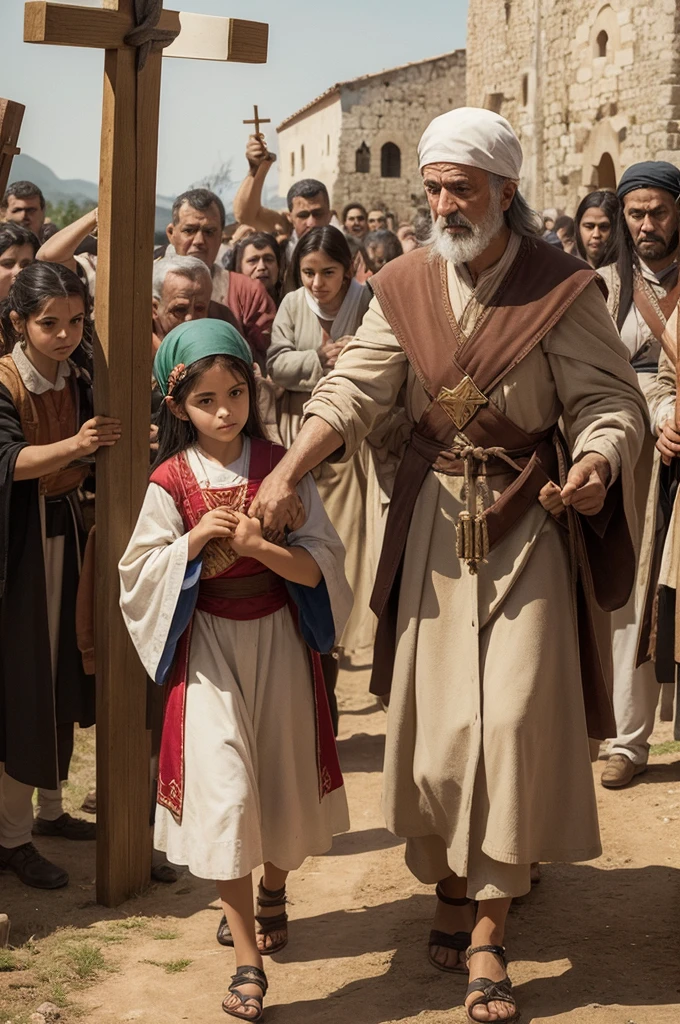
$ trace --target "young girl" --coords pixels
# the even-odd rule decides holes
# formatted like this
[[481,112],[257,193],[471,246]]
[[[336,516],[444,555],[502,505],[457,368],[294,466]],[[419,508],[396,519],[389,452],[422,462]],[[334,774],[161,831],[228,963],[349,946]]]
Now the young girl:
[[[87,312],[87,293],[75,274],[60,265],[33,263],[19,273],[4,304],[0,327],[13,346],[10,354],[0,359],[0,562],[0,761],[5,763],[0,779],[0,869],[13,870],[24,883],[41,888],[58,888],[69,881],[65,871],[41,857],[31,842],[31,832],[71,839],[94,839],[95,826],[63,813],[60,784],[67,778],[73,746],[74,721],[86,726],[94,723],[94,679],[84,673],[76,638],[75,607],[82,537],[78,489],[91,472],[91,456],[101,446],[112,446],[120,436],[119,421],[103,417],[91,418],[91,388],[89,379],[72,361],[81,345]],[[39,787],[39,810],[34,823],[32,801],[34,787]]]
[[[150,676],[168,687],[159,766],[156,844],[172,863],[187,865],[195,876],[216,879],[236,954],[237,970],[222,1008],[229,1014],[247,1021],[260,1020],[267,983],[260,958],[286,945],[285,885],[288,872],[299,867],[306,857],[328,851],[333,835],[348,828],[347,810],[317,654],[310,652],[301,633],[323,651],[331,648],[346,619],[352,599],[343,574],[343,548],[327,518],[311,477],[301,482],[299,524],[282,548],[263,539],[259,522],[246,514],[260,483],[284,452],[264,439],[258,417],[250,349],[238,332],[226,322],[204,319],[179,325],[165,337],[155,359],[154,374],[165,397],[159,416],[159,454],[136,529],[120,565],[122,610],[134,644]],[[257,936],[253,914],[251,872],[262,863]]]

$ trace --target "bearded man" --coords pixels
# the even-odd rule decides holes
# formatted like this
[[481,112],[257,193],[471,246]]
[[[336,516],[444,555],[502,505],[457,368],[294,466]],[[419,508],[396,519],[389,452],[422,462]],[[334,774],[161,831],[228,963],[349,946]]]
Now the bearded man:
[[[361,327],[311,396],[302,430],[288,453],[263,485],[252,511],[276,537],[298,514],[294,483],[324,459],[348,459],[402,393],[413,430],[397,473],[372,605],[379,618],[372,691],[385,696],[390,687],[383,804],[389,830],[406,839],[407,865],[422,883],[436,883],[439,899],[429,945],[430,963],[445,971],[470,971],[467,1011],[471,1021],[516,1020],[516,1005],[505,967],[504,930],[511,899],[529,891],[531,861],[590,860],[601,853],[586,721],[594,736],[604,736],[613,719],[602,672],[609,651],[594,651],[593,594],[606,609],[626,602],[634,575],[632,476],[644,427],[644,401],[591,268],[537,238],[535,219],[517,190],[523,153],[507,120],[485,109],[461,108],[434,119],[421,140],[418,157],[434,222],[433,243],[391,262],[373,279],[375,296]],[[583,566],[582,582],[575,584],[576,564]],[[599,555],[590,573],[587,552]],[[566,443],[556,429],[562,417]]]
[[675,372],[658,374],[665,335],[674,351],[677,331],[668,323],[680,298],[680,283],[678,274],[680,171],[668,162],[650,161],[630,166],[622,176],[617,192],[623,212],[619,228],[619,255],[616,263],[599,269],[609,288],[608,305],[648,404],[648,420],[643,450],[636,469],[637,514],[645,523],[635,588],[628,604],[612,617],[614,666],[613,700],[617,729],[601,779],[604,787],[616,789],[629,785],[635,777],[646,770],[660,691],[650,646],[651,625],[662,541],[664,518],[659,507],[660,459],[654,452],[655,439],[662,458],[669,464],[680,450],[680,433],[676,430],[674,386],[670,394],[667,385],[668,376],[674,384]]

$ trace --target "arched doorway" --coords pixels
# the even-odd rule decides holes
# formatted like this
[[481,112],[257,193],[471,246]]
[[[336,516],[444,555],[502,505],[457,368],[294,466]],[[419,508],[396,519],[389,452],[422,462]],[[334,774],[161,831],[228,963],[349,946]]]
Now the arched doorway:
[[598,189],[604,189],[615,190],[617,185],[617,176],[613,160],[610,153],[606,152],[602,154],[600,161],[595,170],[596,185]]

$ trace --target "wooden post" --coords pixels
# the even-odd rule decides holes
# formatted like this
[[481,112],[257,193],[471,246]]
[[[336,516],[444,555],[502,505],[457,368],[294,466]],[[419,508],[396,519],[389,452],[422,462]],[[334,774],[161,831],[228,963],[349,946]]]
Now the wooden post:
[[[146,678],[127,633],[119,609],[118,563],[132,532],[148,480],[151,370],[152,277],[158,126],[162,53],[150,53],[142,70],[138,70],[137,52],[123,41],[134,25],[134,0],[104,0],[104,10],[33,1],[25,7],[25,40],[35,42],[101,47],[106,50],[105,58],[99,193],[99,237],[95,313],[98,343],[95,347],[95,410],[120,418],[124,429],[120,443],[97,454],[97,556],[95,630],[97,689],[97,780],[98,802],[97,899],[108,906],[116,906],[148,884],[150,871],[149,789],[150,745],[146,725]],[[159,25],[182,30],[168,49],[169,55],[246,62],[266,61],[268,29],[257,23],[163,11]]]
[[2,199],[8,185],[10,172],[14,155],[19,155],[20,151],[17,145],[19,133],[25,110],[25,106],[10,100],[0,98],[0,199]]

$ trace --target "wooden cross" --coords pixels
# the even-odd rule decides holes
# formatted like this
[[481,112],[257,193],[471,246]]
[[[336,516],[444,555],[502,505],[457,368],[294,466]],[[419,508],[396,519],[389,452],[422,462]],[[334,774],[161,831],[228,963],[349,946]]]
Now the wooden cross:
[[[115,906],[148,885],[151,850],[149,823],[149,741],[146,726],[145,675],[129,639],[118,607],[119,587],[117,565],[132,532],[148,480],[152,318],[151,293],[155,208],[158,129],[162,52],[151,52],[140,70],[137,49],[124,41],[135,27],[135,0],[103,0],[103,10],[39,1],[25,4],[25,42],[103,48],[105,52],[99,193],[99,235],[95,314],[98,342],[95,351],[95,406],[97,411],[121,418],[124,437],[114,448],[102,450],[97,457],[97,568],[95,621],[97,692],[97,776],[98,800],[97,899],[107,906]],[[169,56],[254,63],[267,62],[268,25],[231,19],[162,11],[157,27],[180,33],[164,52]]]
[[244,125],[255,125],[255,136],[260,139],[264,139],[264,135],[261,133],[260,128],[261,124],[266,124],[271,123],[271,119],[267,118],[259,118],[259,109],[257,105],[254,105],[254,119],[250,120],[243,120]]
[[0,99],[0,199],[2,199],[8,184],[13,157],[21,152],[16,145],[25,109],[24,105],[5,99]]

